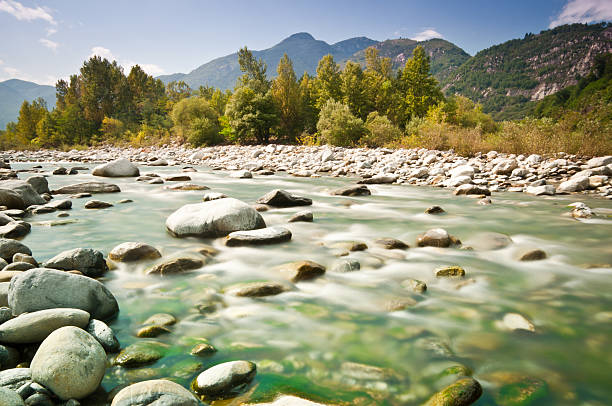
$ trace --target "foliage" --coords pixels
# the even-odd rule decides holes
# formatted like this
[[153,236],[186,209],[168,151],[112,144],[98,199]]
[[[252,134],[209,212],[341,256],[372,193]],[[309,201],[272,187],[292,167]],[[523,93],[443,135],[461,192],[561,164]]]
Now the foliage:
[[363,121],[352,114],[348,106],[339,102],[332,100],[328,100],[321,110],[317,128],[321,141],[328,144],[342,146],[353,146],[357,145],[360,139],[365,133],[365,127]]
[[300,88],[291,61],[285,53],[283,57],[280,61],[277,70],[278,75],[272,84],[271,93],[279,115],[278,138],[292,142],[294,142],[300,130],[301,122],[301,111]]
[[365,125],[367,132],[360,140],[361,143],[369,147],[382,147],[391,143],[396,140],[400,139],[402,135],[402,131],[390,121],[387,117],[376,112],[373,112],[368,115]]
[[227,105],[225,114],[232,129],[232,141],[242,144],[255,143],[269,143],[271,129],[278,123],[278,117],[274,101],[270,92],[263,94],[258,93],[249,87],[244,86],[236,89]]
[[183,99],[174,105],[170,115],[172,119],[176,133],[186,138],[193,146],[208,145],[213,145],[222,142],[222,138],[219,134],[220,128],[217,111],[211,107],[208,101],[202,97],[191,97]]

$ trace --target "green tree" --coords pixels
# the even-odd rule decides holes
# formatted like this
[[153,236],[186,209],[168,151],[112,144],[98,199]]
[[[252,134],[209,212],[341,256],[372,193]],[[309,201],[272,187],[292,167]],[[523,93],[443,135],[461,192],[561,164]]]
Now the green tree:
[[366,62],[366,69],[364,73],[366,85],[367,100],[373,104],[373,109],[380,114],[385,115],[390,119],[397,124],[398,120],[398,115],[393,106],[399,104],[395,101],[400,98],[394,82],[392,67],[392,63],[390,58],[381,58],[379,55],[379,50],[374,47],[366,48],[365,54]]
[[191,96],[193,92],[191,88],[183,81],[170,81],[166,86],[166,94],[169,100],[173,103],[175,103],[183,99]]
[[387,117],[376,112],[373,112],[368,115],[365,125],[368,133],[361,138],[361,143],[370,147],[382,147],[392,142],[400,139],[403,134],[401,130],[390,121]]
[[233,140],[240,143],[254,143],[267,144],[269,141],[271,128],[277,125],[278,121],[278,116],[275,104],[270,92],[263,94],[258,93],[250,87],[244,86],[236,89],[226,107],[225,115],[232,130]]
[[316,82],[317,92],[317,98],[316,105],[319,110],[331,99],[335,101],[340,101],[342,96],[341,87],[340,69],[338,65],[334,60],[333,56],[330,54],[323,57],[319,62],[316,70],[317,74]]
[[328,144],[340,146],[353,146],[357,145],[360,139],[366,132],[363,121],[352,114],[348,106],[339,102],[329,100],[321,110],[317,126],[317,128],[321,141]]
[[340,76],[341,82],[341,91],[343,104],[346,104],[354,115],[362,119],[366,118],[368,113],[374,108],[368,97],[367,90],[363,72],[360,65],[348,60]]
[[293,67],[292,62],[285,53],[279,63],[277,70],[278,75],[272,83],[271,92],[272,97],[276,105],[279,116],[279,137],[283,138],[291,142],[295,141],[300,129],[300,112],[300,90]]
[[318,120],[319,110],[316,105],[317,97],[316,81],[306,72],[305,72],[302,77],[299,84],[300,100],[300,108],[302,120],[302,130],[303,130],[310,134],[314,134],[316,131],[316,125]]
[[126,79],[121,68],[116,61],[111,62],[98,56],[94,56],[84,63],[83,67],[80,70],[81,102],[83,107],[85,118],[93,123],[94,127],[99,128],[104,117],[110,117],[127,111],[130,98],[129,90]]
[[238,87],[248,87],[260,94],[265,94],[270,88],[270,82],[267,78],[267,65],[261,58],[257,59],[253,56],[252,52],[247,49],[247,47],[241,48],[238,53],[238,59],[241,70],[244,74],[238,78]]
[[46,103],[43,98],[38,98],[30,104],[28,101],[24,101],[21,106],[19,113],[18,121],[16,127],[16,133],[17,137],[27,143],[36,138],[36,128],[39,121],[48,113]]

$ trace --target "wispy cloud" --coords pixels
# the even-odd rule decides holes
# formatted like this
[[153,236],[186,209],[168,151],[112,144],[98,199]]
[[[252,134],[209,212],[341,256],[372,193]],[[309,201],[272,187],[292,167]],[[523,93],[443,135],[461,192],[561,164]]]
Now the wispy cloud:
[[18,79],[32,82],[43,85],[50,85],[54,86],[57,81],[57,78],[51,75],[45,75],[42,77],[34,77],[15,68],[6,66],[0,69],[0,81],[11,79]]
[[410,39],[412,39],[416,41],[423,41],[435,38],[444,38],[443,35],[433,29],[429,28],[431,29],[426,29],[420,32],[413,35]]
[[56,22],[51,14],[45,9],[39,6],[35,8],[25,6],[18,1],[10,0],[0,0],[0,11],[6,12],[14,16],[17,20],[24,21],[31,21],[40,19],[48,22],[56,26]]
[[57,49],[59,45],[58,43],[45,38],[43,38],[39,39],[39,41],[42,45],[54,51],[54,53]]
[[48,28],[47,31],[47,36],[50,36],[58,32],[57,29],[53,28]]
[[553,28],[560,25],[575,23],[587,23],[608,20],[612,20],[612,1],[608,0],[569,0],[562,9],[558,16],[554,17],[553,21],[550,23],[549,28]]
[[98,56],[102,58],[105,58],[111,61],[116,59],[115,57],[109,49],[100,46],[96,46],[91,49],[91,53],[89,56],[89,58],[96,56]]
[[164,69],[159,66],[155,64],[145,64],[136,62],[131,60],[123,59],[118,56],[114,55],[110,49],[100,46],[96,46],[91,49],[91,53],[89,57],[97,56],[108,59],[110,61],[116,60],[124,69],[125,73],[128,74],[133,66],[138,65],[148,74],[154,76],[158,76],[166,73]]

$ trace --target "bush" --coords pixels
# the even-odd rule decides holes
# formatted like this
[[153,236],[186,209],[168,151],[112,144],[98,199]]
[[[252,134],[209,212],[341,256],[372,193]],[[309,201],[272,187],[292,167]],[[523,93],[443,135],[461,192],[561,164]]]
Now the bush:
[[386,116],[377,114],[379,112],[373,112],[368,115],[365,125],[367,132],[361,139],[361,144],[371,147],[380,147],[385,146],[401,138],[402,132],[399,128],[392,124],[390,120]]
[[366,131],[364,124],[362,120],[354,116],[350,111],[348,106],[336,101],[328,100],[321,111],[317,125],[317,129],[320,136],[320,140],[324,143],[340,146],[356,146]]
[[215,145],[222,142],[223,138],[220,134],[220,126],[218,120],[212,120],[206,117],[199,117],[192,121],[188,134],[187,141],[194,146],[209,145]]
[[220,129],[218,122],[218,113],[209,105],[208,101],[200,97],[190,97],[181,100],[175,104],[170,114],[173,122],[175,132],[180,136],[187,138],[190,142],[194,140],[194,145],[200,145],[205,144],[209,141],[214,141],[218,142],[215,135],[210,134],[216,128],[217,134]]

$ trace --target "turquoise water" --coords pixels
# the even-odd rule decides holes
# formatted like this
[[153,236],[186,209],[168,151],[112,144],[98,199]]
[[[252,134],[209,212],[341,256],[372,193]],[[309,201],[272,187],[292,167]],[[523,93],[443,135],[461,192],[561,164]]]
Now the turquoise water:
[[[166,377],[187,386],[205,368],[227,360],[246,359],[258,364],[258,375],[248,393],[237,400],[215,404],[237,404],[249,400],[270,400],[277,393],[297,394],[313,400],[337,404],[419,405],[458,376],[442,376],[446,367],[464,365],[482,385],[485,393],[476,405],[512,404],[503,400],[504,385],[521,376],[545,382],[545,393],[533,405],[608,405],[612,396],[609,368],[612,362],[612,269],[598,264],[612,264],[612,201],[581,196],[538,198],[518,193],[494,193],[492,206],[479,206],[476,199],[454,196],[446,189],[390,185],[371,185],[372,197],[331,197],[329,190],[353,183],[355,179],[325,178],[295,178],[282,175],[240,180],[228,178],[229,173],[198,168],[199,173],[188,173],[194,182],[250,203],[277,187],[313,199],[314,223],[286,223],[289,217],[305,207],[270,210],[261,214],[268,225],[284,225],[294,233],[290,243],[256,248],[228,248],[222,240],[176,239],[165,232],[165,218],[184,204],[199,202],[206,191],[173,191],[128,179],[106,179],[121,186],[122,193],[98,195],[94,198],[114,203],[126,198],[135,201],[102,210],[84,210],[87,199],[74,199],[69,224],[50,226],[57,213],[29,217],[33,231],[23,240],[40,262],[70,248],[91,247],[106,253],[124,241],[141,241],[157,247],[165,257],[191,254],[206,243],[221,252],[200,270],[181,276],[162,278],[145,275],[144,271],[152,262],[120,266],[102,279],[119,301],[121,313],[111,325],[123,347],[143,339],[134,335],[150,315],[161,312],[171,313],[180,321],[170,328],[172,332],[151,340],[164,344],[165,356],[152,365],[129,369],[109,366],[102,385],[105,391],[141,380]],[[298,260],[312,260],[329,268],[325,276],[311,282],[300,282],[289,292],[266,298],[237,298],[223,293],[226,288],[237,283],[266,280],[284,281],[275,266]],[[416,248],[416,235],[436,226],[444,228],[472,249]],[[328,272],[339,258],[334,242],[363,241],[370,248],[347,256],[361,261],[361,270],[349,273]],[[509,330],[500,323],[506,313],[519,313],[535,325],[535,334]],[[570,218],[567,204],[581,200],[602,215],[584,222]],[[465,279],[436,279],[433,269],[446,265],[461,265],[466,271]],[[407,250],[383,250],[373,242],[380,237],[399,238],[412,246]],[[95,179],[90,174],[49,177],[50,188]],[[219,350],[205,358],[188,355],[193,345],[206,340]],[[518,262],[521,253],[538,247],[548,254],[546,261]],[[409,277],[428,283],[425,294],[415,293],[401,285]],[[501,233],[512,238],[512,244],[497,250],[491,233]],[[387,303],[410,299],[417,303],[403,310],[389,312]],[[141,173],[178,174],[181,168],[141,168]],[[424,214],[425,208],[440,204],[448,214],[438,216]],[[202,314],[197,307],[213,304],[216,311]],[[34,164],[19,164],[17,168],[29,168]]]

